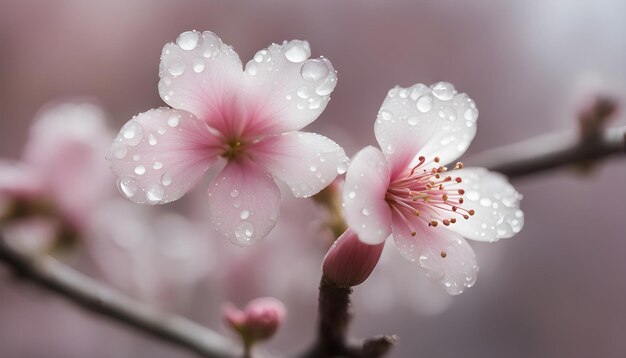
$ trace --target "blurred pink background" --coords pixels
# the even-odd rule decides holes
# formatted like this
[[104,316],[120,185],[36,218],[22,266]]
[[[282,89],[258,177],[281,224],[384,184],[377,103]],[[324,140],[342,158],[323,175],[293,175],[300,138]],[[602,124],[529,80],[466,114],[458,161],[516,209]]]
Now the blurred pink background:
[[[244,63],[267,44],[294,38],[309,40],[314,56],[328,56],[338,73],[339,83],[325,112],[310,128],[335,140],[351,155],[364,145],[374,144],[373,122],[388,88],[447,80],[474,98],[480,111],[479,131],[466,157],[484,150],[552,131],[575,129],[575,114],[586,95],[596,89],[607,91],[624,104],[626,93],[626,2],[605,0],[500,2],[490,1],[200,1],[0,1],[0,158],[18,158],[34,114],[48,101],[78,96],[97,101],[109,113],[109,127],[115,131],[134,114],[164,105],[157,92],[159,55],[164,44],[188,29],[211,30],[236,49]],[[369,281],[354,290],[356,317],[352,331],[356,337],[396,333],[401,338],[391,357],[623,357],[625,352],[626,252],[626,160],[613,160],[600,165],[590,176],[580,176],[564,169],[514,181],[524,198],[525,228],[517,237],[490,245],[473,243],[481,269],[476,286],[451,299],[436,286],[417,282],[422,277],[409,265],[392,271],[380,266]],[[0,357],[92,357],[177,356],[192,356],[77,310],[63,301],[30,287],[1,284],[0,293]],[[282,275],[305,275],[289,278],[259,277],[290,284],[287,288],[270,287],[259,294],[273,294],[286,301],[291,321],[281,329],[270,347],[282,352],[296,353],[311,341],[315,322],[315,292],[323,251],[302,251],[310,263],[296,271],[287,267]],[[228,292],[205,290],[195,296],[194,311],[184,310],[190,317],[222,330],[216,313],[222,300],[252,300],[251,283],[233,281],[231,290],[251,293],[238,298]],[[283,209],[285,226],[252,250],[272,250],[273,240],[304,240],[295,228],[308,227],[316,212],[312,204],[286,202],[296,210]],[[184,215],[205,204],[202,189],[193,197],[162,209]],[[232,250],[217,238],[210,238],[214,250]],[[391,302],[393,295],[405,295],[417,304]],[[289,289],[299,292],[294,298],[278,296]],[[290,325],[303,326],[292,331]]]

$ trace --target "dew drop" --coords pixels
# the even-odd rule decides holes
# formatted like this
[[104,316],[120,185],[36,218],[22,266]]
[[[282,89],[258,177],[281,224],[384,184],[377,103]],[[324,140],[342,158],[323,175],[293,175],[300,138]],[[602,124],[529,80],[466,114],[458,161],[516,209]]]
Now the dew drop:
[[240,218],[243,220],[245,220],[250,217],[250,212],[247,210],[242,210],[240,214]]
[[419,111],[423,113],[429,112],[431,110],[432,106],[433,98],[429,95],[425,95],[421,97],[416,101],[416,106]]
[[407,121],[408,121],[409,124],[413,126],[418,124],[419,122],[419,117],[415,116],[411,116],[413,117],[409,117]]
[[149,144],[153,146],[157,144],[157,138],[152,134],[150,134],[148,138],[148,140]]
[[348,193],[348,198],[353,199],[356,197],[356,193],[353,191],[352,191]]
[[169,59],[168,58],[168,63],[167,68],[169,73],[174,76],[178,76],[184,73],[186,67],[184,61],[179,57],[174,57]]
[[310,95],[309,87],[308,89],[306,86],[302,86],[297,90],[297,94],[300,98],[305,99],[309,97]]
[[144,175],[146,171],[146,168],[142,165],[137,165],[134,170],[135,174],[140,175]]
[[201,58],[195,58],[192,63],[192,68],[194,72],[199,73],[200,73],[204,70],[205,66],[204,60]]
[[487,207],[491,206],[492,202],[489,198],[483,198],[480,200],[480,204],[486,207]]
[[474,108],[468,108],[464,113],[464,118],[468,121],[469,121],[473,122],[477,120],[478,116],[478,111]]
[[163,173],[160,178],[161,184],[165,185],[163,186],[167,186],[171,185],[171,184],[173,180],[171,176],[167,173]]
[[233,189],[230,194],[230,195],[232,198],[236,198],[239,194],[239,191],[237,189]]
[[349,160],[350,159],[346,158],[337,166],[337,173],[340,175],[345,174],[348,169],[349,164]]
[[318,81],[325,78],[329,75],[329,69],[323,61],[315,59],[311,59],[306,61],[302,66],[300,72],[303,79],[313,81]]
[[336,81],[336,76],[332,75],[329,75],[315,90],[318,95],[322,96],[329,95],[334,89],[336,85],[337,79]]
[[380,113],[380,115],[382,119],[387,121],[392,119],[393,118],[392,113],[386,110],[381,110]]
[[361,212],[363,214],[361,215],[368,216],[370,215],[370,212],[367,208],[363,208]]
[[313,172],[314,172],[318,169],[314,166],[310,166],[309,170]]
[[310,47],[308,42],[304,41],[294,40],[289,43],[285,51],[285,57],[290,61],[295,63],[299,63],[304,61],[310,57],[311,53]]
[[173,128],[178,126],[179,122],[179,118],[176,116],[171,116],[167,121],[168,125]]
[[154,204],[159,202],[164,199],[165,192],[163,186],[157,183],[151,183],[146,190],[146,198],[150,204]]
[[218,53],[220,46],[220,40],[216,35],[211,32],[204,32],[203,35],[203,46],[202,44],[203,49],[202,53],[205,58],[209,58]]
[[448,100],[452,99],[456,91],[453,85],[447,82],[439,82],[430,87],[432,88],[432,92],[434,96],[441,100]]
[[119,188],[122,193],[128,198],[132,197],[137,193],[139,186],[137,179],[134,178],[129,176],[126,176],[119,181]]
[[239,240],[245,242],[250,241],[254,233],[254,225],[251,223],[247,221],[242,221],[237,227],[235,231],[235,237]]
[[249,63],[246,69],[248,74],[254,76],[257,74],[258,70],[258,68],[256,64],[254,63]]
[[155,161],[153,164],[153,169],[158,170],[162,168],[163,168],[163,163],[158,161]]
[[448,106],[444,106],[439,112],[439,116],[444,119],[447,119],[451,121],[455,121],[457,117],[456,118],[456,114],[453,108]]
[[134,146],[140,143],[143,136],[143,129],[141,125],[137,122],[135,120],[131,120],[122,127],[121,132],[123,138],[126,144]]
[[187,51],[192,50],[197,46],[199,39],[199,33],[195,31],[186,31],[179,35],[178,40],[177,38],[177,43],[180,48]]

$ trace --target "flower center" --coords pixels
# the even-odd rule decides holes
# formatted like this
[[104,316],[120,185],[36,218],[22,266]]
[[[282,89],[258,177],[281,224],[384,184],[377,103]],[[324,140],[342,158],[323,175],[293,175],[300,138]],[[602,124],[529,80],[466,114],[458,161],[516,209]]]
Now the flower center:
[[[440,159],[436,157],[431,161],[427,162],[425,157],[421,156],[417,165],[412,168],[408,175],[392,182],[387,191],[385,198],[390,207],[400,216],[410,229],[412,235],[416,236],[416,218],[426,223],[431,227],[436,227],[440,222],[446,226],[456,223],[458,218],[469,219],[475,212],[471,209],[467,209],[463,207],[465,190],[461,188],[462,178],[447,175],[448,168],[444,166],[432,166],[431,162],[439,163]],[[459,161],[453,169],[461,169],[464,165]]]
[[245,143],[238,139],[233,139],[225,141],[224,146],[224,151],[222,154],[222,156],[230,160],[239,157],[242,152],[244,151],[246,146]]

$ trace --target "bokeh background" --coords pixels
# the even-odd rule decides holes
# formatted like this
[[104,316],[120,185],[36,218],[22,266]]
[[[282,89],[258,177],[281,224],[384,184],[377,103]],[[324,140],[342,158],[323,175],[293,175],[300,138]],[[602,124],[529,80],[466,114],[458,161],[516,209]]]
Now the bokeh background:
[[[106,111],[111,131],[115,131],[134,114],[163,105],[157,91],[159,57],[162,46],[187,29],[211,30],[236,49],[244,63],[267,44],[294,38],[309,40],[315,56],[326,55],[338,71],[339,83],[324,114],[308,128],[335,139],[351,155],[364,145],[375,143],[372,124],[388,88],[447,80],[476,100],[480,113],[478,134],[466,157],[491,148],[554,131],[575,130],[577,109],[597,91],[609,93],[623,104],[626,97],[626,2],[616,0],[576,1],[359,1],[355,0],[275,1],[165,1],[0,0],[0,157],[18,159],[36,112],[49,101],[83,97],[96,102]],[[401,258],[391,249],[371,279],[354,291],[356,318],[351,332],[358,337],[394,332],[401,338],[391,357],[624,357],[626,325],[626,259],[626,160],[606,161],[585,177],[564,169],[514,181],[523,198],[526,226],[516,238],[494,244],[474,244],[481,269],[476,286],[455,298],[446,297],[439,287],[426,283],[410,264],[396,263]],[[311,203],[286,201],[281,226],[251,253],[241,253],[207,231],[202,189],[174,204],[148,210],[150,215],[173,213],[193,219],[207,245],[207,278],[192,292],[187,292],[181,311],[194,319],[225,332],[219,321],[219,306],[228,299],[240,304],[259,295],[274,295],[288,304],[290,320],[268,347],[287,354],[297,352],[311,342],[315,321],[316,288],[323,252],[317,243],[314,226],[323,214]],[[191,357],[186,352],[166,346],[121,327],[83,313],[62,300],[10,279],[0,284],[0,356],[5,357]],[[234,260],[212,262],[212,258],[233,250]],[[296,270],[288,261],[295,251],[300,259]],[[617,120],[624,124],[622,111]]]

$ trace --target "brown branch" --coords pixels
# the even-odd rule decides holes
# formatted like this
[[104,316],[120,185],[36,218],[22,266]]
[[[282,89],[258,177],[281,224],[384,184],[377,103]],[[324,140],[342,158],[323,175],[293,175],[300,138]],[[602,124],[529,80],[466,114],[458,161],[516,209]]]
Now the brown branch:
[[348,327],[352,317],[350,297],[353,288],[339,287],[322,276],[319,291],[319,318],[317,340],[312,347],[299,357],[304,358],[333,357],[366,358],[376,358],[384,356],[391,348],[397,338],[393,336],[381,336],[372,338],[360,343],[354,343],[348,342],[347,335]]
[[587,165],[611,157],[626,154],[626,127],[619,127],[606,130],[596,136],[585,138],[575,133],[561,133],[545,135],[514,144],[492,149],[470,158],[467,163],[473,166],[481,166],[504,174],[511,178],[517,178],[574,164]]
[[0,259],[13,269],[21,277],[27,279],[40,286],[56,293],[89,311],[111,319],[142,332],[194,352],[203,357],[227,357],[242,356],[238,348],[225,337],[185,318],[172,314],[163,312],[145,305],[109,288],[86,276],[68,267],[49,256],[39,257],[31,257],[11,248],[4,240],[0,232]]

